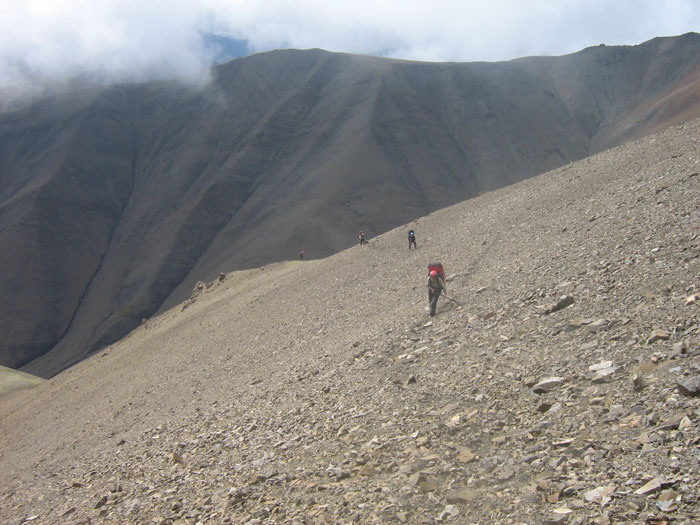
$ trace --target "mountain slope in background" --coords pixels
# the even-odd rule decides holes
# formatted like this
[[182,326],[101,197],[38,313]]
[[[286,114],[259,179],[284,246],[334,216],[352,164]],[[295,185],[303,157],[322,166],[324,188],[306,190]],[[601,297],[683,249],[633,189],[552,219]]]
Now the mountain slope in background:
[[675,38],[660,38],[632,47],[596,47],[563,57],[521,59],[502,63],[431,64],[313,51],[279,51],[243,58],[218,67],[213,83],[201,93],[167,83],[121,86],[73,93],[70,97],[48,99],[26,109],[0,116],[0,244],[13,247],[0,253],[0,270],[4,276],[0,299],[0,363],[50,377],[128,332],[147,318],[187,298],[196,282],[211,280],[220,272],[294,258],[301,248],[312,258],[329,255],[352,244],[360,228],[371,236],[482,192],[507,185],[690,117],[700,115],[700,35],[690,34]]
[[[696,120],[436,212],[322,260],[279,263],[231,273],[190,300],[146,322],[122,340],[38,386],[0,397],[0,523],[77,523],[555,523],[696,523],[700,512],[700,218],[700,120]],[[436,318],[427,316],[426,264],[434,258],[445,263],[450,300],[440,299]],[[418,249],[408,252],[405,235],[410,227],[418,233]]]

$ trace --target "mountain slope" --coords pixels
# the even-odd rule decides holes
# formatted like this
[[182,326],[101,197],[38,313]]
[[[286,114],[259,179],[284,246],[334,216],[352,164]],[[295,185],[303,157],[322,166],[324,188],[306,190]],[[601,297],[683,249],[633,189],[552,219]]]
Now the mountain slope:
[[[181,305],[146,322],[126,338],[37,387],[0,398],[0,469],[9,481],[0,494],[0,517],[5,522],[119,521],[306,522],[544,522],[565,523],[668,521],[692,524],[700,513],[698,455],[700,400],[691,388],[700,378],[699,303],[700,121],[696,120],[444,209],[323,260],[284,263],[232,273]],[[445,262],[452,301],[441,299],[435,319],[426,316],[425,265],[434,258]],[[408,252],[405,236],[409,227],[416,230],[419,250]],[[573,298],[569,306],[557,309],[563,295]]]
[[440,208],[526,178],[668,124],[700,114],[697,95],[700,36],[691,34],[630,47],[592,48],[567,57],[529,58],[505,63],[427,64],[330,53],[318,50],[273,52],[239,59],[217,69],[214,82],[201,93],[166,83],[115,87],[42,102],[23,111],[0,116],[0,243],[16,248],[0,255],[0,270],[11,278],[2,289],[0,324],[2,363],[49,377],[122,336],[150,316],[188,298],[196,281],[213,279],[218,273],[293,258],[303,248],[312,259],[350,246],[360,228],[372,236]]

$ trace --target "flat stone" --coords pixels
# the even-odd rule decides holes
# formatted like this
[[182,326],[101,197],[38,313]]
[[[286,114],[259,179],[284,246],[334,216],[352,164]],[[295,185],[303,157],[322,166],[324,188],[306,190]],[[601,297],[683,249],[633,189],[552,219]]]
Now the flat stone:
[[591,382],[598,384],[607,382],[611,380],[611,376],[618,370],[613,367],[597,370]]
[[452,492],[447,495],[447,503],[454,504],[467,503],[481,498],[481,492],[474,490],[462,490],[458,491]]
[[641,495],[647,495],[656,492],[662,488],[663,479],[658,477],[651,480],[635,491],[636,494]]
[[646,344],[648,345],[661,340],[668,340],[670,336],[668,332],[662,329],[656,329],[651,332],[649,339],[647,339]]
[[559,387],[563,384],[563,378],[559,377],[549,377],[542,380],[533,387],[533,391],[538,394],[545,393],[549,392]]
[[659,428],[662,430],[676,430],[683,419],[684,414],[678,414],[667,419],[662,422]]
[[616,489],[611,484],[606,486],[602,486],[588,491],[584,494],[584,499],[588,502],[599,502],[603,503],[610,500],[609,496]]
[[613,366],[613,361],[603,361],[596,364],[589,366],[589,371],[597,371],[612,368]]

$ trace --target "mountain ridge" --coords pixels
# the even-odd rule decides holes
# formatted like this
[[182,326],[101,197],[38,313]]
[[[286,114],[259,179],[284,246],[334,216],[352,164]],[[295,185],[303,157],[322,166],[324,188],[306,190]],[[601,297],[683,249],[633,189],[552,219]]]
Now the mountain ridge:
[[[313,259],[352,245],[358,229],[372,236],[432,211],[575,160],[645,132],[647,120],[657,127],[700,114],[697,89],[699,35],[692,34],[624,48],[592,48],[570,56],[524,59],[503,63],[433,64],[312,51],[285,50],[242,58],[218,67],[213,84],[200,93],[167,82],[113,87],[62,100],[40,102],[24,111],[0,118],[0,196],[0,233],[3,244],[17,247],[0,259],[0,267],[17,285],[3,291],[2,333],[1,362],[49,377],[120,337],[147,318],[186,299],[197,281],[212,279],[221,272],[293,258],[302,249]],[[596,137],[602,121],[614,131]],[[601,89],[620,84],[619,93]],[[620,119],[636,109],[631,120]]]

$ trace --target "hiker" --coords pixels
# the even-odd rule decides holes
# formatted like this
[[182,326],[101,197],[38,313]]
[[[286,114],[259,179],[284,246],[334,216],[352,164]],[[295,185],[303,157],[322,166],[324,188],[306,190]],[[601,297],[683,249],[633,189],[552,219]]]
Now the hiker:
[[364,235],[364,231],[360,231],[358,236],[359,242],[360,245],[364,245],[366,243]]
[[411,245],[413,245],[413,247],[417,249],[416,241],[416,237],[414,232],[415,231],[411,230],[408,233],[408,246],[410,251],[411,249]]
[[302,250],[299,254],[299,259],[302,260],[304,259],[304,250]]
[[430,316],[434,316],[436,312],[436,308],[438,300],[443,290],[447,298],[447,290],[444,277],[444,270],[441,263],[432,263],[429,266],[428,293],[430,306]]

